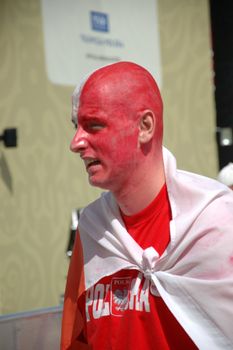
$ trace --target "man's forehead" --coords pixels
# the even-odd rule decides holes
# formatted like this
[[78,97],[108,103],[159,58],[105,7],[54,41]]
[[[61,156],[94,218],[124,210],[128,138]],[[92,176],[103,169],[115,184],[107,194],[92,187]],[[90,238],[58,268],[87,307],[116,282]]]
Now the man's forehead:
[[72,120],[76,125],[78,121],[79,121],[90,118],[93,118],[98,119],[96,118],[106,119],[109,113],[108,113],[111,107],[112,109],[112,106],[108,107],[96,93],[96,90],[95,92],[91,91],[85,91],[87,92],[80,91],[78,95],[73,98],[72,119]]
[[89,105],[84,103],[85,104],[80,105],[78,110],[77,115],[79,119],[82,118],[102,118],[107,117],[107,115],[104,110],[98,107],[92,106]]
[[100,112],[101,110],[106,111],[113,110],[117,108],[119,109],[121,105],[122,95],[122,88],[119,95],[119,90],[112,82],[107,80],[101,81],[92,80],[94,81],[88,81],[79,92],[78,101],[77,105],[78,111],[84,110],[85,108],[85,113],[91,113]]
[[149,107],[156,94],[159,95],[156,84],[152,76],[144,68],[132,63],[120,62],[99,69],[93,72],[87,77],[84,80],[80,86],[75,89],[72,99],[73,105],[73,118],[77,118],[78,110],[87,105],[104,109],[108,111],[113,110],[125,111],[128,110]]

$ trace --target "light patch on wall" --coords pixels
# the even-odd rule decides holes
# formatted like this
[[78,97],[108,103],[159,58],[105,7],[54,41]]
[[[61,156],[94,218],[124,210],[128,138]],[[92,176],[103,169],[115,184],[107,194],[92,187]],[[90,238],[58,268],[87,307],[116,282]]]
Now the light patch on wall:
[[42,8],[45,54],[47,74],[51,82],[55,84],[68,85],[75,85],[80,82],[85,75],[98,68],[107,64],[123,60],[136,62],[149,70],[155,78],[161,88],[161,74],[159,33],[157,7],[157,0],[147,0],[146,4],[141,0],[110,0],[106,1],[102,0],[97,1],[89,0],[41,0]]

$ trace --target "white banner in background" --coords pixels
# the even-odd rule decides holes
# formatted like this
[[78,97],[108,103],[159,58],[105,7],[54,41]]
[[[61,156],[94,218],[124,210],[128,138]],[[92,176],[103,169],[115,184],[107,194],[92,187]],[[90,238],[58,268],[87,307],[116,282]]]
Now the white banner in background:
[[41,0],[42,4],[42,10],[45,50],[47,74],[52,83],[64,85],[75,85],[79,83],[85,75],[98,68],[107,64],[119,61],[133,61],[143,66],[149,70],[155,78],[161,88],[160,47],[159,40],[157,6],[157,0],[49,0]]

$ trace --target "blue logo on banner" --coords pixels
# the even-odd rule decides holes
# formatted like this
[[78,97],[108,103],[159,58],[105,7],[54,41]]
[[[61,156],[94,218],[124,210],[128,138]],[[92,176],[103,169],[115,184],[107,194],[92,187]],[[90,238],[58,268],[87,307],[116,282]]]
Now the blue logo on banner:
[[91,18],[91,24],[92,30],[104,32],[108,32],[109,30],[109,28],[108,15],[104,13],[92,11],[90,12]]

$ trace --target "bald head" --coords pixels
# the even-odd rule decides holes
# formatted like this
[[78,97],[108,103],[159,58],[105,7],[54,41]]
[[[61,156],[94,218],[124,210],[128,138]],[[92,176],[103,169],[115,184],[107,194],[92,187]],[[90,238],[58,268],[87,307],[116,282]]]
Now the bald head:
[[[136,64],[128,62],[119,62],[99,69],[91,74],[73,94],[73,121],[76,127],[76,131],[71,143],[71,151],[79,153],[84,163],[87,171],[90,184],[102,188],[112,191],[121,209],[130,216],[149,204],[161,188],[165,180],[162,153],[162,100],[156,82],[148,71]],[[132,208],[132,203],[136,203],[136,206]]]
[[154,79],[148,71],[142,67],[134,63],[128,62],[118,62],[99,69],[95,71],[83,82],[81,86],[75,89],[73,96],[73,118],[77,117],[78,108],[85,102],[86,98],[93,101],[93,107],[97,99],[99,104],[102,100],[103,109],[107,109],[111,105],[111,109],[114,114],[113,117],[118,116],[120,111],[121,118],[123,114],[128,118],[137,118],[139,112],[146,110],[152,111],[156,120],[155,138],[160,144],[162,140],[163,123],[162,120],[163,106],[161,96],[157,85]]

